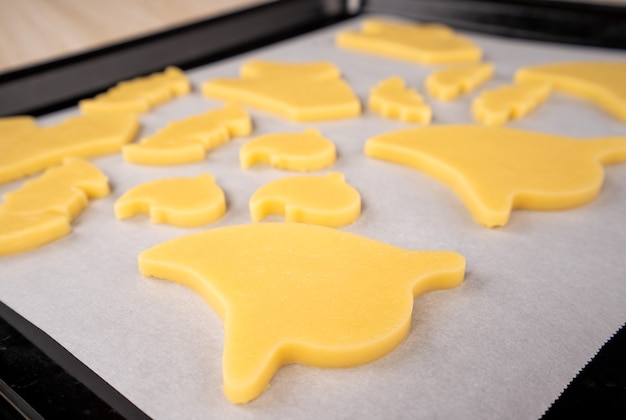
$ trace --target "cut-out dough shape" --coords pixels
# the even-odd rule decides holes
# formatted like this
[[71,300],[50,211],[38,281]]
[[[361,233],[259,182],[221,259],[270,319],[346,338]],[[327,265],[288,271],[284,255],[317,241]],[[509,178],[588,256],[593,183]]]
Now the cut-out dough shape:
[[421,96],[414,90],[406,88],[405,82],[400,77],[392,77],[382,81],[370,91],[369,102],[369,107],[384,117],[392,119],[396,119],[405,122],[415,122],[423,124],[429,124],[432,117],[432,110],[423,100]]
[[348,367],[370,362],[381,357],[398,346],[409,332],[414,299],[426,292],[455,287],[463,281],[466,260],[460,254],[444,251],[411,251],[338,230],[312,225],[267,223],[218,228],[172,240],[144,251],[139,257],[139,267],[142,274],[174,281],[191,288],[201,295],[224,321],[225,338],[223,360],[224,393],[233,403],[245,403],[257,397],[265,390],[276,371],[284,364],[297,363],[321,367]]
[[175,97],[189,93],[191,88],[190,84],[184,73],[179,68],[169,67],[162,72],[121,82],[104,93],[98,95],[94,98],[80,101],[79,106],[83,114],[115,113],[120,112],[143,113],[148,111],[157,105],[167,102]]
[[0,183],[11,181],[39,172],[51,166],[60,164],[66,156],[91,157],[118,152],[123,146],[134,138],[139,128],[139,122],[137,117],[130,114],[112,114],[108,115],[90,115],[69,118],[56,126],[38,127],[33,117],[16,117],[0,119]]
[[149,214],[152,223],[167,223],[175,226],[186,227],[194,227],[208,224],[222,217],[226,210],[225,196],[221,188],[217,185],[213,176],[209,174],[202,174],[192,178],[171,178],[153,181],[134,187],[122,195],[115,203],[115,214],[118,219],[124,219],[140,213]]
[[505,225],[509,220],[511,209],[518,208],[541,210],[566,209],[582,205],[594,199],[600,191],[604,177],[603,164],[626,161],[626,137],[611,137],[585,140],[500,127],[461,126],[429,127],[391,132],[369,139],[365,146],[365,155],[413,167],[426,173],[446,184],[456,193],[478,222],[489,227]]
[[437,24],[420,24],[374,19],[364,21],[360,31],[348,31],[340,32],[336,38],[336,44],[340,47],[383,56],[410,61],[421,64],[437,64],[459,62],[479,62],[482,56],[482,50],[466,38],[455,34],[449,27]]
[[265,62],[261,65],[256,60],[243,66],[241,79],[214,79],[203,84],[202,89],[205,96],[252,106],[297,122],[341,119],[360,115],[361,109],[360,102],[348,84],[340,78],[340,71],[330,63],[322,62],[295,64],[291,63]]
[[336,151],[334,143],[326,138],[316,129],[308,129],[300,133],[275,133],[264,135],[249,141],[240,148],[240,163],[242,168],[249,168],[258,163],[267,163],[276,168],[297,171],[313,171],[322,169],[333,164],[336,158]]
[[357,190],[345,182],[343,174],[335,172],[322,176],[297,176],[280,179],[267,183],[258,189],[252,196],[249,204],[252,220],[257,222],[271,214],[284,214],[286,222],[298,222],[322,225],[332,227],[340,227],[352,223],[359,217],[361,208],[361,198]]
[[472,102],[472,112],[475,120],[481,124],[490,126],[501,125],[512,119],[521,119],[547,99],[551,91],[550,83],[532,83],[528,82],[484,91]]
[[27,182],[19,189],[5,194],[3,202],[0,206],[0,255],[4,255],[22,252],[38,247],[64,236],[71,231],[70,223],[86,206],[89,198],[100,198],[109,194],[108,178],[96,167],[80,158],[66,158],[61,166],[50,168],[38,178]]
[[426,78],[425,85],[426,89],[429,95],[439,100],[446,101],[453,100],[462,94],[471,92],[493,77],[494,67],[492,63],[480,63],[475,64],[459,65],[435,71]]
[[207,152],[228,141],[234,136],[246,136],[252,131],[252,122],[247,112],[239,106],[228,105],[223,108],[192,116],[182,120],[169,123],[166,127],[160,130],[153,136],[141,139],[139,143],[127,145],[122,150],[125,160],[132,163],[146,165],[173,165],[203,161]]
[[266,60],[252,60],[243,64],[240,70],[240,75],[242,79],[248,79],[268,77],[275,78],[287,77],[288,78],[297,77],[316,80],[335,80],[340,79],[341,75],[339,68],[329,62],[290,63],[270,61]]
[[626,62],[586,62],[565,62],[534,66],[519,69],[516,73],[515,78],[516,82],[538,82],[549,83],[555,90],[565,92],[589,100],[626,123],[626,66]]

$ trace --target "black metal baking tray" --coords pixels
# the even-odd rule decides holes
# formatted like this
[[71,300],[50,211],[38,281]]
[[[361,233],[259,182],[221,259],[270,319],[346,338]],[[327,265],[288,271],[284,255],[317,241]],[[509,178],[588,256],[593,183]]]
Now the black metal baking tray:
[[[358,14],[380,13],[448,24],[456,28],[518,38],[626,49],[626,8],[613,5],[547,1],[441,0],[437,2],[392,0],[363,2],[310,0],[288,0],[268,4],[85,53],[5,73],[0,75],[0,116],[21,114],[40,115],[75,104],[78,99],[94,95],[122,80],[147,74],[171,64],[189,69],[338,22]],[[6,306],[0,303],[0,394],[6,403],[0,406],[0,416],[8,418],[66,417],[127,418],[144,418],[143,413],[46,334]],[[572,413],[626,413],[626,368],[620,354],[624,354],[626,333],[623,327],[568,387],[561,397],[545,414],[548,418]]]

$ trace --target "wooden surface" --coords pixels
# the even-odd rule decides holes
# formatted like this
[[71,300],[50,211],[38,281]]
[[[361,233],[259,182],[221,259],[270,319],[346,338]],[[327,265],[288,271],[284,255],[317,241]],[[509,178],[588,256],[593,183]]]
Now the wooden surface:
[[85,51],[123,40],[140,36],[247,7],[264,2],[263,0],[0,0],[0,73],[26,66]]

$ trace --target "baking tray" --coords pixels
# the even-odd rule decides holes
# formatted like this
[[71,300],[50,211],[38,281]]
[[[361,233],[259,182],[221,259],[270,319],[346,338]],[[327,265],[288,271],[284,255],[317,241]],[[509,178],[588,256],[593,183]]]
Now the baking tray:
[[[562,392],[564,386],[624,322],[624,268],[619,265],[626,246],[624,232],[614,228],[624,219],[626,174],[623,165],[608,168],[606,186],[598,200],[584,207],[566,212],[514,212],[510,226],[490,231],[475,224],[449,191],[417,172],[364,158],[361,148],[366,137],[408,125],[386,121],[367,112],[361,119],[315,124],[291,124],[261,112],[251,111],[257,129],[253,135],[314,125],[337,143],[340,157],[333,169],[345,172],[348,181],[362,192],[365,207],[362,218],[346,230],[408,248],[457,250],[468,257],[467,282],[457,290],[430,294],[415,301],[412,332],[399,348],[379,361],[362,367],[343,370],[324,370],[299,366],[284,367],[274,379],[272,389],[245,407],[231,407],[221,394],[221,323],[208,307],[191,292],[176,285],[140,277],[136,269],[136,254],[149,246],[188,232],[175,228],[151,225],[143,218],[118,223],[112,216],[112,202],[127,188],[148,179],[210,171],[227,193],[229,212],[216,226],[248,223],[247,199],[257,186],[287,174],[266,168],[240,172],[236,154],[243,138],[210,153],[203,164],[172,168],[143,168],[123,163],[119,155],[92,160],[110,176],[114,191],[110,197],[95,201],[76,222],[74,234],[42,249],[6,259],[0,268],[2,284],[2,317],[94,393],[93,401],[102,400],[123,417],[168,417],[280,416],[375,417],[539,417]],[[332,39],[341,27],[356,27],[362,15],[382,11],[375,1],[358,10],[357,20],[347,20],[352,9],[342,3],[290,1],[272,4],[209,22],[194,25],[169,32],[119,46],[118,62],[115,47],[9,74],[0,79],[0,105],[8,102],[6,93],[27,92],[35,80],[49,80],[49,70],[61,78],[82,74],[80,69],[108,60],[126,76],[100,82],[69,94],[63,89],[27,109],[4,111],[39,114],[44,124],[62,120],[78,111],[63,106],[88,92],[102,90],[118,80],[177,64],[187,68],[195,87],[210,77],[235,76],[238,66],[249,57],[300,61],[326,58],[336,63],[362,99],[376,82],[394,73],[403,76],[412,86],[420,87],[430,68],[334,49]],[[497,76],[489,85],[505,84],[519,65],[574,58],[624,58],[624,52],[521,41],[467,32],[497,65]],[[531,117],[510,125],[577,137],[625,134],[624,125],[582,102],[557,94]],[[195,53],[168,61],[165,52],[156,64],[145,57],[126,69],[123,63],[146,47],[148,51],[182,35],[201,41],[208,31],[234,31],[266,23],[271,16],[274,32],[262,36],[251,28],[245,41],[216,52],[181,48]],[[196,93],[156,109],[142,118],[144,133],[150,133],[169,121],[219,105]],[[432,101],[436,123],[470,123],[469,97],[447,105]],[[32,399],[25,400],[14,390],[13,403],[28,415]],[[466,26],[442,16],[424,13],[426,19]],[[300,12],[314,19],[277,19]],[[494,346],[481,349],[475,338],[494,342]],[[19,182],[0,187],[0,194],[17,187]],[[70,254],[74,263],[69,271],[62,263]],[[514,347],[529,348],[522,360]],[[21,82],[23,90],[5,91]],[[423,2],[400,2],[415,7]]]

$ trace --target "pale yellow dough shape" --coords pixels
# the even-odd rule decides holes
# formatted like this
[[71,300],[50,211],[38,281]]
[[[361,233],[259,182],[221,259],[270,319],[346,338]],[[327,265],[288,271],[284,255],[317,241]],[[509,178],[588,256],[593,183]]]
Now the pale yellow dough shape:
[[308,79],[319,80],[336,80],[341,78],[341,74],[340,69],[330,62],[323,61],[303,63],[299,63],[279,62],[266,60],[254,59],[243,64],[240,69],[240,77],[243,79],[250,79],[267,77],[276,78],[280,78],[285,77],[290,78],[295,76]]
[[322,169],[333,164],[336,158],[336,148],[332,141],[322,136],[319,130],[313,129],[307,129],[300,133],[273,133],[254,138],[242,146],[240,150],[240,166],[245,169],[259,163],[266,163],[276,168],[297,171],[313,171]]
[[79,101],[79,108],[83,114],[117,113],[118,112],[141,113],[147,112],[157,105],[167,102],[175,97],[190,93],[191,86],[183,71],[175,67],[167,67],[163,72],[150,74],[152,75],[121,82],[104,93],[98,95],[94,98]]
[[100,198],[109,194],[108,178],[96,167],[81,158],[66,158],[60,166],[50,168],[39,177],[26,183],[19,189],[5,194],[0,209],[0,255],[12,254],[27,251],[63,237],[71,231],[70,223],[86,206],[89,198]]
[[439,100],[446,101],[455,100],[458,96],[471,92],[493,77],[494,65],[490,63],[477,63],[475,64],[455,65],[447,68],[435,71],[426,78],[425,87],[429,95]]
[[60,164],[67,156],[92,157],[118,152],[123,145],[133,140],[139,128],[139,120],[133,114],[93,115],[71,117],[56,125],[43,127],[37,126],[35,119],[27,116],[0,118],[0,183],[11,181],[39,172],[51,166]]
[[405,122],[414,122],[424,124],[429,124],[432,118],[432,110],[415,90],[407,88],[405,82],[399,77],[391,77],[382,81],[376,86],[370,90],[369,103],[370,108],[384,117],[392,119],[396,119]]
[[532,66],[520,69],[516,73],[515,78],[516,82],[536,82],[549,83],[554,90],[565,92],[588,100],[605,110],[622,121],[626,122],[626,61],[605,62],[583,61],[581,62],[563,62]]
[[374,361],[391,351],[409,334],[414,299],[427,292],[455,287],[463,281],[466,261],[462,255],[447,251],[416,251],[404,249],[338,230],[319,226],[290,223],[263,223],[213,229],[168,241],[139,254],[139,268],[142,274],[181,283],[200,294],[224,322],[223,391],[232,403],[245,403],[257,397],[267,389],[271,379],[282,365],[296,363],[327,368],[349,367]]
[[165,223],[181,227],[195,227],[205,225],[217,220],[223,216],[226,210],[226,203],[224,193],[221,188],[217,185],[213,176],[209,174],[201,174],[192,178],[170,178],[153,181],[136,186],[125,193],[116,201],[114,208],[117,219],[124,219],[141,213],[150,215],[152,223]]
[[501,125],[512,119],[519,119],[523,118],[548,98],[551,91],[551,86],[547,83],[526,82],[484,91],[472,102],[472,111],[475,121],[487,126]]
[[405,60],[421,64],[437,64],[461,62],[479,62],[482,56],[482,52],[480,48],[466,38],[455,34],[449,27],[438,24],[420,24],[379,19],[368,19],[363,22],[360,31],[351,30],[340,32],[336,37],[336,45],[340,47],[397,59]]
[[501,226],[507,224],[512,209],[553,210],[566,209],[582,205],[594,199],[600,192],[604,176],[603,164],[626,161],[626,137],[611,137],[582,140],[567,137],[499,127],[449,125],[396,131],[370,138],[365,144],[365,155],[409,166],[424,172],[449,186],[459,197],[477,222],[488,227]]
[[203,161],[207,152],[227,142],[234,136],[246,136],[252,131],[252,122],[247,112],[241,107],[231,104],[221,108],[208,111],[202,114],[189,117],[179,121],[170,122],[167,126],[159,130],[155,135],[141,139],[138,143],[127,145],[122,149],[123,156],[126,161],[137,164],[158,166],[175,165]]
[[355,117],[361,114],[361,106],[358,98],[347,83],[341,79],[340,72],[332,63],[324,62],[298,63],[289,63],[255,60],[242,66],[240,79],[215,79],[205,82],[202,86],[202,92],[207,97],[234,102],[258,108],[296,122],[331,120]]
[[257,189],[250,199],[249,206],[253,222],[257,222],[271,214],[284,214],[286,222],[297,222],[321,225],[331,227],[339,227],[347,225],[353,222],[360,216],[361,206],[361,198],[359,192],[347,183],[343,174],[337,172],[333,172],[322,176],[296,176],[279,179],[268,183]]

